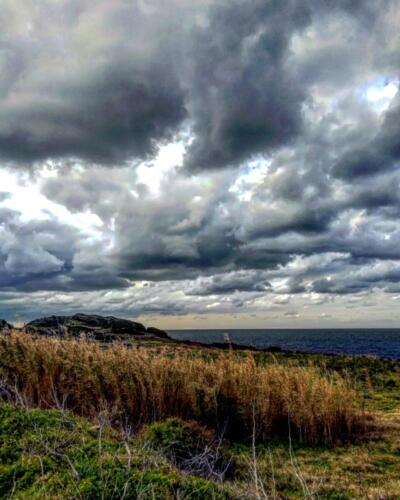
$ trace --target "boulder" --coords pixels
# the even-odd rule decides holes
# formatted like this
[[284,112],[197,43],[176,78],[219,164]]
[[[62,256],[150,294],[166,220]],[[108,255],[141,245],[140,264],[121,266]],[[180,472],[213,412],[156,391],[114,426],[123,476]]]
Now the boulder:
[[119,337],[124,338],[128,336],[144,336],[149,335],[164,338],[168,338],[167,333],[157,329],[146,329],[143,324],[136,322],[111,316],[90,315],[81,313],[70,316],[53,316],[41,318],[32,321],[26,325],[25,330],[31,333],[35,333],[52,336],[77,336],[85,334],[99,340],[105,341],[112,340]]
[[5,331],[12,330],[14,327],[6,321],[2,319],[0,319],[0,331]]

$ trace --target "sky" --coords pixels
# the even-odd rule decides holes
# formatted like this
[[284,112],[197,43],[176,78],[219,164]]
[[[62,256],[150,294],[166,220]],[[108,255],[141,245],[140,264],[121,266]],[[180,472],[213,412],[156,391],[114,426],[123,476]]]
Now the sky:
[[42,316],[82,312],[117,315],[163,328],[269,328],[400,327],[400,3],[396,0],[37,0],[0,0],[0,318],[20,323]]

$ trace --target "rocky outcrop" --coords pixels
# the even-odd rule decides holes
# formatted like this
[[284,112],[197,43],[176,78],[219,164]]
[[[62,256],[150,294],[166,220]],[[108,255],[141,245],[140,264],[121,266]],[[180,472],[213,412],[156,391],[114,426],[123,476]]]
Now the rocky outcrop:
[[147,329],[147,333],[154,336],[161,338],[168,339],[170,338],[166,332],[157,328],[153,327],[148,327]]
[[120,338],[128,338],[133,336],[148,337],[154,337],[166,339],[169,338],[166,332],[150,327],[148,330],[143,324],[136,322],[111,316],[106,316],[82,314],[76,314],[72,316],[53,316],[37,319],[32,321],[25,326],[25,330],[30,333],[34,333],[51,336],[75,336],[85,335],[101,341],[111,341]]
[[10,324],[6,321],[2,319],[0,319],[0,333],[1,331],[5,331],[12,330],[14,328],[13,325]]

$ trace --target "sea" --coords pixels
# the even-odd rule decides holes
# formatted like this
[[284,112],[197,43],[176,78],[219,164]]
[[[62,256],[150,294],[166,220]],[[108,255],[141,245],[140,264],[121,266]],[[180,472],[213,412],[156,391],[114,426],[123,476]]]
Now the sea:
[[318,353],[325,353],[351,355],[371,355],[382,358],[400,359],[400,329],[252,329],[229,329],[223,330],[168,330],[169,335],[175,339],[196,341],[204,343],[224,342],[228,333],[231,342],[260,348],[279,347],[284,350]]

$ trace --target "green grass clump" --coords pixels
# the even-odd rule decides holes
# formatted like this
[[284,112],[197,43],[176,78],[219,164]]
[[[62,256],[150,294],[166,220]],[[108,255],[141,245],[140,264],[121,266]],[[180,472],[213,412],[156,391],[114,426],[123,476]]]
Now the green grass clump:
[[232,457],[226,453],[222,445],[222,440],[218,439],[213,432],[207,429],[194,421],[184,421],[178,418],[169,418],[169,419],[146,426],[141,433],[141,437],[150,448],[159,452],[177,467],[182,470],[188,471],[207,478],[214,478],[222,480],[228,476],[232,476],[234,469]]
[[83,420],[66,413],[54,410],[40,410],[36,409],[28,411],[3,404],[0,408],[0,498],[31,499],[54,498],[82,499],[113,498],[138,499],[162,499],[189,498],[196,500],[205,498],[230,499],[231,495],[215,482],[181,473],[161,456],[147,453],[141,446],[139,441],[134,440],[122,442],[113,431],[100,429]]
[[149,447],[161,452],[166,456],[178,462],[182,462],[202,452],[205,447],[212,447],[214,439],[213,433],[194,421],[190,422],[182,420],[178,418],[169,418],[169,419],[146,426],[142,432],[142,437]]

